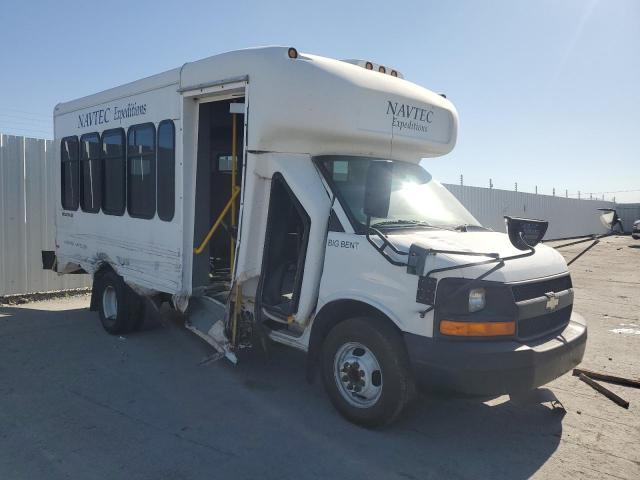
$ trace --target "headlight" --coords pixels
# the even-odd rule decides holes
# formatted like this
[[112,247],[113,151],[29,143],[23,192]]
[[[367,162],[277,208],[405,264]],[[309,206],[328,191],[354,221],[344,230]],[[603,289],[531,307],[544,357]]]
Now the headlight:
[[474,288],[469,291],[468,305],[469,313],[476,312],[482,310],[485,306],[485,288]]

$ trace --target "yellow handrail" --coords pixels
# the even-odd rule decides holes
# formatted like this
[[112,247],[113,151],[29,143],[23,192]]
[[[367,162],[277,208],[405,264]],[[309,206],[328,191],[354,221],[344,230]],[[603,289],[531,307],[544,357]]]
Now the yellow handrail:
[[195,254],[200,254],[204,249],[219,226],[225,216],[231,207],[234,203],[235,199],[240,192],[240,188],[236,186],[228,202],[211,228],[202,242],[199,247],[193,249]]

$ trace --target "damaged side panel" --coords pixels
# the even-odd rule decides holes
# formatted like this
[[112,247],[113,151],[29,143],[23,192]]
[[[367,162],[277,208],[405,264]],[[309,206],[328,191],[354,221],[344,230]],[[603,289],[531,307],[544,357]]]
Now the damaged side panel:
[[[183,226],[184,220],[183,129],[179,96],[176,92],[176,85],[169,82],[154,88],[143,88],[126,96],[105,93],[64,108],[57,107],[54,116],[56,161],[60,164],[57,178],[52,181],[62,201],[56,207],[56,245],[52,267],[60,274],[82,270],[91,275],[107,264],[132,288],[142,295],[152,295],[159,292],[182,295],[187,294],[183,280],[184,251]],[[92,173],[99,165],[98,174]]]

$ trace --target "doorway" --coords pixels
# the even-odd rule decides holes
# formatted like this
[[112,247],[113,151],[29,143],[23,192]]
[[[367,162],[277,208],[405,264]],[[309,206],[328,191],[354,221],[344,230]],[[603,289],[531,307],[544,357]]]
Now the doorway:
[[244,97],[200,103],[198,118],[198,134],[194,232],[193,288],[200,290],[213,297],[225,301],[230,289],[238,226],[241,181],[243,168],[244,148],[244,115],[237,113],[231,113],[231,104],[244,102]]
[[289,322],[290,318],[298,309],[299,297],[303,278],[310,227],[310,218],[287,184],[280,172],[273,175],[267,221],[260,285],[260,302],[264,315],[272,320]]

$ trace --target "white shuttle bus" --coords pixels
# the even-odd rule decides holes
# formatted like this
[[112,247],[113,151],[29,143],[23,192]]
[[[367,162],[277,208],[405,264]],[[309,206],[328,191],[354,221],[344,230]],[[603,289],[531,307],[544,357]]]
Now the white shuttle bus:
[[239,350],[262,337],[305,351],[309,381],[319,373],[332,403],[349,420],[367,426],[385,425],[397,417],[416,390],[445,389],[484,397],[536,388],[567,372],[582,360],[586,342],[586,321],[572,310],[573,290],[566,263],[557,251],[538,243],[546,230],[546,222],[506,217],[506,234],[485,229],[447,190],[419,165],[421,159],[446,155],[456,144],[458,117],[453,104],[443,96],[405,80],[399,72],[368,61],[331,59],[299,52],[293,48],[270,47],[236,51],[215,56],[55,107],[55,145],[60,161],[60,202],[57,209],[55,251],[43,252],[43,265],[62,274],[87,273],[93,276],[92,305],[107,332],[120,335],[137,329],[145,305],[166,302],[184,314],[185,326],[216,348],[212,358],[225,357],[236,363]]

